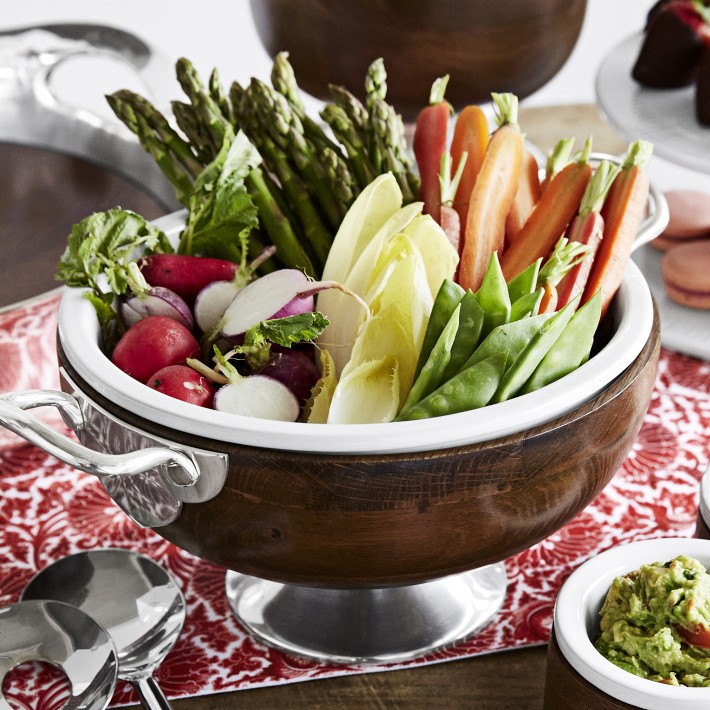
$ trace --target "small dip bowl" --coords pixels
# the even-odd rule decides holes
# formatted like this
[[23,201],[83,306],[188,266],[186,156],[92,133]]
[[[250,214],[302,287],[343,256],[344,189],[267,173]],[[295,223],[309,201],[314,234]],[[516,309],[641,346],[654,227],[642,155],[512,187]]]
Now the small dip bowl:
[[691,710],[710,707],[710,688],[676,687],[638,677],[618,667],[601,655],[593,645],[599,633],[599,611],[614,578],[632,572],[644,564],[668,561],[682,554],[696,559],[706,566],[710,566],[710,541],[692,538],[666,538],[632,542],[615,547],[582,564],[565,582],[558,596],[553,617],[553,630],[548,650],[544,705],[545,710],[592,708],[596,710],[608,710],[620,708],[642,708],[646,710]]

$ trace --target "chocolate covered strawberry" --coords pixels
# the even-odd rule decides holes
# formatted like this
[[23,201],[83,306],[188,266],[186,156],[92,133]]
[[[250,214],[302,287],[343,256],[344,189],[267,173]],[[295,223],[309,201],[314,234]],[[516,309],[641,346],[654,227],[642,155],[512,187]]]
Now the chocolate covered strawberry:
[[696,78],[702,53],[705,46],[710,46],[710,26],[707,21],[708,11],[703,2],[696,0],[670,0],[656,8],[648,24],[640,51],[632,71],[633,78],[642,85],[653,88],[677,88],[691,85]]

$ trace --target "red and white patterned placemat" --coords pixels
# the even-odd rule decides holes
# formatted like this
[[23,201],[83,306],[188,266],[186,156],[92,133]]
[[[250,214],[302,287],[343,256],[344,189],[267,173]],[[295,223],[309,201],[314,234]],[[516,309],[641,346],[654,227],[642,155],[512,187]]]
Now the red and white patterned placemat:
[[[389,666],[334,667],[293,657],[268,648],[246,635],[233,618],[224,593],[225,571],[169,544],[152,531],[137,527],[113,504],[94,477],[75,471],[28,444],[0,450],[0,606],[14,603],[34,573],[57,558],[81,550],[103,547],[131,548],[166,566],[180,580],[189,607],[186,624],[180,639],[156,674],[168,698],[174,699],[353,673],[410,667],[547,642],[556,592],[572,570],[591,556],[619,542],[649,537],[693,535],[695,526],[699,480],[708,462],[710,447],[710,363],[663,350],[653,399],[638,439],[623,466],[604,492],[570,523],[544,541],[508,560],[509,590],[504,608],[496,622],[466,643],[416,661]],[[15,708],[53,710],[60,708],[64,698],[64,678],[51,669],[25,666],[14,672],[4,692]],[[132,688],[119,680],[112,706],[138,702]]]

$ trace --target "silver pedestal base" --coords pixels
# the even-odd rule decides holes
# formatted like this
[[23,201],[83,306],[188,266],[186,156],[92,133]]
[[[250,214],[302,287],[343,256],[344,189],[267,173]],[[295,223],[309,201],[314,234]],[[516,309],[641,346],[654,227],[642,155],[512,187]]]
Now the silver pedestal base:
[[280,650],[325,662],[347,664],[403,662],[459,642],[485,627],[501,607],[505,597],[507,578],[504,563],[490,566],[416,585],[386,588],[348,590],[315,588],[274,582],[229,571],[226,577],[226,593],[231,607],[240,623],[261,641]]

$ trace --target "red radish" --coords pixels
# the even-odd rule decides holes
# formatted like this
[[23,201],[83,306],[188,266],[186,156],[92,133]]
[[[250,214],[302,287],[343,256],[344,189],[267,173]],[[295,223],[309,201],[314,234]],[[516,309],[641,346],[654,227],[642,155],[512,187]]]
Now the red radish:
[[585,259],[574,266],[560,282],[557,288],[558,296],[558,309],[563,307],[579,293],[583,292],[593,263],[594,256],[603,238],[604,221],[601,215],[601,209],[612,183],[620,169],[609,161],[602,161],[591,179],[583,196],[578,214],[570,224],[566,235],[569,241],[587,245],[591,249]]
[[338,289],[360,301],[367,314],[369,309],[362,299],[338,282],[332,281],[312,281],[302,272],[296,269],[282,269],[270,273],[257,279],[249,284],[237,294],[225,312],[219,324],[223,337],[233,340],[261,321],[301,314],[313,310],[314,306],[313,298],[316,293],[329,289]]
[[194,320],[190,308],[182,297],[170,289],[163,287],[152,287],[148,284],[135,262],[129,264],[126,277],[133,294],[120,304],[120,314],[125,326],[130,327],[140,320],[151,315],[160,315],[173,318],[189,329],[194,328]]
[[271,377],[281,382],[291,390],[302,406],[310,396],[312,389],[321,377],[314,360],[302,351],[290,349],[276,349],[272,347],[272,352],[268,362],[259,370],[258,374]]
[[237,264],[230,261],[209,257],[203,257],[180,254],[154,254],[140,258],[138,263],[141,271],[150,285],[169,288],[191,304],[201,289],[209,283],[220,280],[229,281],[233,279],[238,268]]
[[129,328],[118,341],[111,356],[112,362],[120,369],[132,377],[144,383],[156,372],[166,366],[185,363],[187,358],[199,355],[200,351],[199,343],[188,329],[174,319],[164,316],[148,316]]
[[242,376],[228,360],[229,354],[223,355],[215,347],[216,366],[214,370],[199,361],[189,360],[188,364],[209,378],[221,384],[215,395],[213,402],[214,409],[222,412],[279,421],[296,421],[300,414],[300,405],[295,395],[288,387],[278,380],[261,374]]
[[215,390],[214,386],[201,374],[187,365],[170,365],[159,370],[150,377],[147,384],[154,389],[174,398],[203,407],[212,407]]
[[431,87],[429,105],[422,109],[418,116],[415,127],[412,146],[420,176],[419,198],[424,202],[424,213],[429,214],[440,224],[440,188],[438,179],[441,159],[446,151],[449,119],[453,107],[443,98],[450,75],[447,75],[436,80]]

